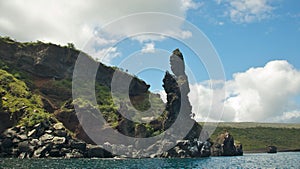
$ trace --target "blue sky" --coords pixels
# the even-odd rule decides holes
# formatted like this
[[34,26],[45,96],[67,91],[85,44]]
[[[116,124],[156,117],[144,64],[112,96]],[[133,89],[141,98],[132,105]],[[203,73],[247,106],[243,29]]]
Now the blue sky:
[[[249,121],[272,122],[300,122],[300,5],[300,1],[292,0],[172,0],[158,0],[148,1],[130,0],[122,2],[116,0],[84,1],[76,0],[71,3],[67,0],[55,1],[44,1],[30,0],[26,1],[0,1],[0,36],[9,36],[20,41],[34,41],[38,40],[56,43],[64,45],[71,41],[76,47],[88,53],[105,64],[118,66],[143,79],[151,85],[151,90],[162,93],[162,80],[165,71],[169,69],[168,58],[172,50],[180,48],[185,57],[187,72],[189,76],[191,92],[189,96],[197,120],[202,121],[208,120],[213,121]],[[210,43],[214,46],[224,70],[225,79],[219,78],[213,78],[205,65],[199,57],[215,57],[205,54],[205,44]],[[180,42],[192,39],[193,44],[203,51],[204,56],[200,56],[193,52],[191,46]],[[195,39],[197,32],[188,29],[187,23],[192,24],[208,38]],[[153,12],[177,16],[172,18],[155,15],[144,17],[143,12]],[[148,31],[162,33],[153,35],[144,33]],[[220,116],[221,109],[215,108],[224,107],[223,116]],[[128,37],[120,41],[120,37]],[[137,36],[133,34],[143,32]],[[168,37],[162,35],[168,33]],[[178,16],[181,20],[176,20]]]
[[[222,22],[223,26],[212,23],[202,18],[198,11],[192,11],[188,13],[188,18],[201,29],[202,29],[212,42],[219,54],[225,69],[227,78],[232,78],[232,74],[236,72],[244,71],[251,67],[263,66],[266,63],[272,60],[282,59],[287,60],[297,68],[300,68],[299,54],[300,28],[300,18],[299,14],[300,10],[300,2],[288,0],[286,1],[279,1],[274,4],[274,9],[270,15],[270,18],[259,21],[255,21],[248,23],[238,23],[233,21],[229,18],[223,17],[217,19],[213,18],[217,22]],[[215,16],[212,14],[207,14],[211,17]]]

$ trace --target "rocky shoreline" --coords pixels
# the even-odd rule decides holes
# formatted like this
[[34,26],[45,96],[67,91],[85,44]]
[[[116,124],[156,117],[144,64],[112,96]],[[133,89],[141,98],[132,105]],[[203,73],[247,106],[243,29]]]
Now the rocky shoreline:
[[22,126],[18,126],[11,128],[7,129],[0,137],[0,157],[7,157],[30,158],[44,158],[53,157],[76,158],[90,158],[94,157],[103,158],[110,158],[114,157],[111,153],[105,150],[102,146],[87,144],[84,142],[73,138],[65,128],[62,123],[58,122],[54,119],[50,119],[41,123],[35,125],[35,126],[28,128]]
[[[59,122],[55,119],[50,119],[40,123],[32,127],[27,128],[23,126],[18,126],[7,129],[0,137],[0,157],[4,158],[75,158],[140,158],[190,158],[201,157],[235,155],[242,155],[242,153],[226,154],[226,152],[234,151],[235,152],[242,152],[242,149],[232,148],[232,151],[223,147],[231,146],[225,142],[222,149],[217,143],[212,144],[210,141],[188,140],[179,140],[176,142],[176,146],[165,152],[161,153],[159,151],[148,156],[143,156],[138,153],[144,153],[133,149],[131,146],[112,145],[108,142],[103,145],[96,145],[88,144],[83,141],[73,138],[69,131]],[[122,148],[129,156],[119,156],[107,150],[113,150],[117,148]],[[219,146],[219,150],[215,148]],[[169,144],[167,142],[162,144]],[[158,148],[153,145],[152,147]]]

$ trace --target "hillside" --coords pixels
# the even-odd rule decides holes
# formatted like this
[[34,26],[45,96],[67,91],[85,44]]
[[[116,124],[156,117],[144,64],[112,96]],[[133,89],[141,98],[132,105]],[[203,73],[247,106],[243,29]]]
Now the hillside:
[[[86,54],[74,48],[74,45],[62,46],[50,43],[44,43],[39,41],[35,42],[27,42],[23,43],[15,41],[8,37],[0,37],[0,66],[4,74],[8,74],[13,79],[22,84],[26,90],[31,91],[32,95],[40,98],[37,102],[38,106],[46,112],[53,115],[61,121],[79,138],[87,141],[90,139],[85,134],[80,125],[73,107],[65,106],[73,103],[74,101],[78,104],[85,104],[72,99],[72,80],[74,67],[79,54],[85,58],[90,66],[95,65],[98,67],[96,77],[96,82],[95,86],[96,92],[97,105],[106,119],[114,128],[118,128],[124,118],[121,117],[119,112],[120,108],[115,105],[129,96],[120,94],[113,101],[110,90],[112,78],[115,73],[118,73],[121,79],[132,79],[129,86],[129,95],[130,100],[125,101],[121,109],[127,110],[131,104],[140,111],[149,107],[149,99],[154,103],[152,112],[149,113],[149,116],[157,112],[162,112],[164,109],[164,104],[158,95],[150,93],[148,90],[150,86],[143,81],[114,67],[110,67],[96,61]],[[17,113],[12,112],[6,113],[1,110],[0,115],[4,121],[8,119],[9,122],[4,122],[0,124],[1,132],[22,120],[24,116],[18,116],[18,118],[12,118],[14,114],[23,114],[21,110],[17,110]],[[4,98],[8,98],[9,102],[11,97],[7,96],[9,92],[10,88],[4,88]],[[28,101],[22,101],[17,96],[14,102],[22,104]],[[138,114],[133,113],[133,118],[138,118]],[[9,105],[7,109],[13,109],[13,105]],[[8,82],[8,87],[15,83]],[[0,79],[3,84],[5,79]],[[134,126],[133,128],[130,132],[134,132]],[[148,126],[147,130],[152,131]],[[3,105],[6,106],[6,100]],[[23,96],[27,98],[30,96]],[[33,121],[32,123],[37,123]],[[133,123],[132,125],[137,125]]]
[[[265,123],[247,122],[222,122],[218,124],[218,127],[222,127],[224,128],[228,127],[239,128],[253,128],[258,127],[275,128],[291,128],[300,129],[300,124],[294,123]],[[208,125],[210,124],[208,123],[207,123]],[[203,124],[202,122],[201,124]]]
[[223,132],[224,130],[228,130],[234,137],[235,141],[239,142],[243,144],[243,148],[245,152],[266,152],[266,146],[271,145],[277,146],[278,151],[300,150],[300,134],[299,136],[300,130],[300,124],[273,123],[250,123],[246,122],[244,123],[219,123],[218,126],[212,136],[211,135],[212,140],[215,140],[219,134]]

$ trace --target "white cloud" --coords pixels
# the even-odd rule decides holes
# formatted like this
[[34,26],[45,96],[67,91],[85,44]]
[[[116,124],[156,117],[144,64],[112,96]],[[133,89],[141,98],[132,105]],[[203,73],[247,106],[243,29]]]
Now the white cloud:
[[[113,0],[89,0],[87,1],[75,0],[71,2],[67,0],[54,0],[50,1],[38,0],[29,0],[25,2],[17,0],[12,0],[8,1],[0,1],[0,36],[8,36],[21,41],[34,41],[38,40],[48,42],[56,43],[64,45],[70,42],[74,43],[75,47],[83,50],[90,55],[97,54],[93,57],[102,58],[103,62],[107,64],[120,54],[120,51],[110,52],[105,58],[100,56],[116,42],[117,37],[133,35],[137,32],[148,32],[152,30],[163,34],[171,30],[175,36],[187,38],[193,35],[190,32],[181,30],[181,26],[184,21],[175,20],[165,17],[138,16],[133,19],[129,17],[111,25],[112,22],[121,17],[127,16],[138,13],[149,12],[165,13],[183,18],[185,18],[187,10],[199,8],[203,3],[196,3],[192,0],[154,0],[150,1],[130,0],[125,1]],[[154,41],[160,41],[165,38],[160,35],[154,35],[148,34],[131,37],[143,43],[148,43]],[[89,40],[95,35],[99,36],[94,40],[95,44],[91,44]],[[87,48],[86,44],[92,45]],[[103,26],[106,28],[101,30]]]
[[272,16],[272,12],[275,8],[271,5],[272,1],[270,0],[216,0],[217,4],[222,4],[222,3],[228,6],[228,11],[225,12],[225,16],[226,15],[230,17],[232,21],[239,23],[249,23],[257,21],[260,21],[271,17]]
[[192,0],[181,0],[183,10],[184,9],[185,10],[192,9],[196,9],[204,5],[204,2],[197,2],[197,3]]
[[142,48],[141,52],[144,53],[154,53],[155,51],[155,45],[152,41],[152,43],[146,43],[144,47]]
[[192,37],[192,32],[188,31],[181,31],[179,36],[183,39],[186,39]]
[[107,47],[109,48],[105,48],[100,50],[92,50],[94,51],[90,50],[91,51],[92,51],[91,55],[98,61],[102,62],[103,63],[110,64],[112,59],[113,59],[121,55],[121,53],[117,51],[117,48],[115,47]]
[[283,122],[299,123],[300,119],[300,111],[291,111],[289,112],[285,112],[281,115],[274,118],[274,121]]
[[220,21],[221,22],[217,22],[217,23],[219,26],[223,26],[224,24],[224,22]]
[[[300,71],[295,69],[293,66],[286,61],[272,61],[263,66],[265,67],[252,68],[244,72],[235,74],[232,80],[226,82],[226,99],[219,97],[221,94],[219,89],[211,89],[209,85],[210,82],[201,83],[201,84],[190,85],[191,91],[199,91],[197,92],[191,92],[189,96],[192,104],[194,113],[198,111],[196,115],[196,120],[203,121],[208,117],[209,120],[215,120],[221,112],[215,112],[213,107],[224,105],[224,112],[222,121],[253,121],[276,122],[300,122],[300,105],[294,100],[296,96],[300,96]],[[212,95],[215,91],[215,95],[219,105],[212,105]]]
[[[36,41],[34,40],[50,41],[54,43],[65,44],[69,42],[73,42],[77,48],[81,49],[93,34],[96,27],[100,27],[118,18],[132,14],[142,12],[160,12],[175,15],[184,18],[187,10],[192,8],[196,8],[200,5],[190,0],[155,0],[151,1],[129,0],[125,1],[113,0],[89,0],[87,1],[75,0],[71,2],[67,0],[57,0],[49,1],[31,0],[25,1],[11,0],[9,1],[0,1],[0,35],[5,36],[10,36],[18,40],[25,41]],[[151,25],[157,29],[162,31],[171,27],[176,27],[180,31],[180,23],[173,22],[169,21],[164,18],[140,18],[138,23],[128,20],[128,22],[121,24],[113,30],[108,30],[110,33],[121,32],[125,34],[131,33],[135,31],[140,31],[145,29]],[[155,25],[150,23],[157,23]]]

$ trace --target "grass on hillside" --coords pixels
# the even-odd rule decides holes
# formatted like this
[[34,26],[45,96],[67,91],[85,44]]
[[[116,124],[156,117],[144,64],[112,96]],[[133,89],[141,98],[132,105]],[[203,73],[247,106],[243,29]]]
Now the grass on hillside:
[[1,111],[10,113],[11,119],[19,120],[19,124],[25,126],[32,126],[44,120],[45,119],[50,117],[50,114],[46,112],[43,108],[43,104],[39,96],[31,93],[31,92],[24,82],[16,78],[11,74],[4,70],[0,70],[0,92],[3,96],[0,101],[1,102],[0,109]]
[[[235,142],[239,142],[243,144],[244,151],[261,152],[266,152],[266,146],[273,145],[277,147],[279,151],[282,150],[291,150],[300,149],[300,128],[297,128],[298,124],[279,124],[275,125],[274,123],[267,124],[269,123],[231,123],[230,122],[231,126],[221,123],[216,129],[211,137],[214,141],[218,135],[224,132],[224,130],[228,130],[234,138]],[[290,127],[294,125],[296,127]]]

